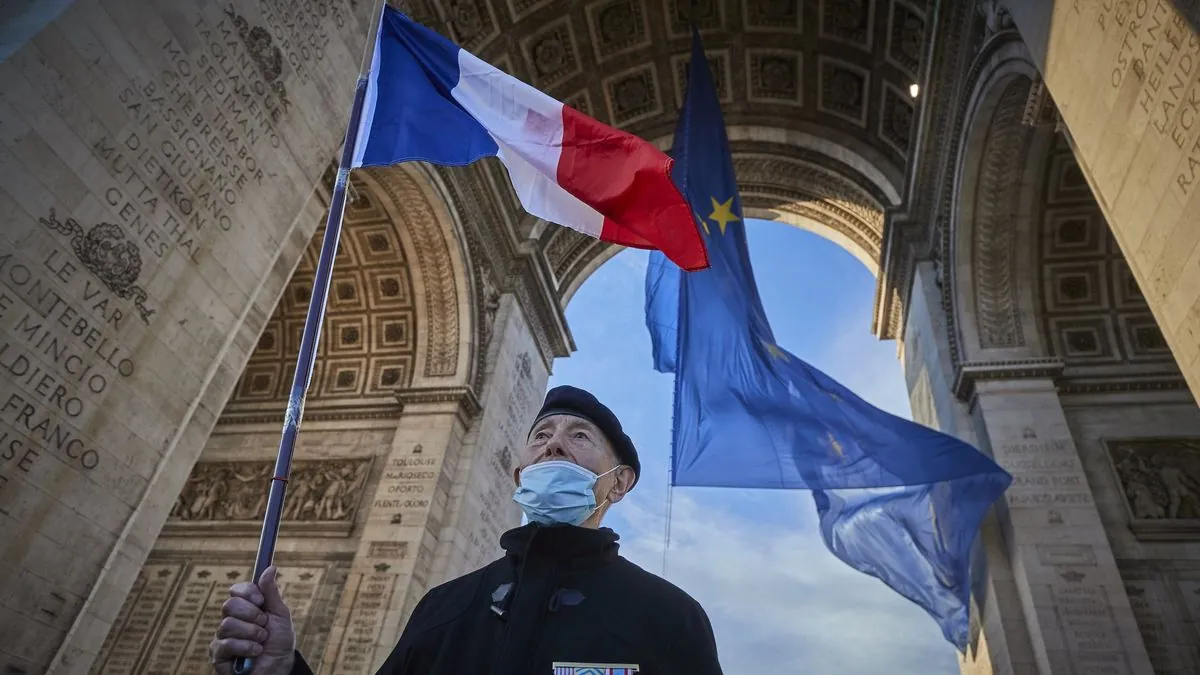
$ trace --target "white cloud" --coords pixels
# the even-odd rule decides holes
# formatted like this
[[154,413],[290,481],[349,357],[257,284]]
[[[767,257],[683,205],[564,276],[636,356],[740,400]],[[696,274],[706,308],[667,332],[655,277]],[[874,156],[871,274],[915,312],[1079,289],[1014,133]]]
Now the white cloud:
[[645,272],[648,265],[649,251],[634,249],[625,249],[614,256],[607,264],[619,266],[632,273],[631,279],[635,280],[639,282],[644,278]]
[[[666,577],[701,601],[713,623],[726,674],[774,672],[793,664],[808,675],[841,675],[887,673],[902,675],[955,672],[953,650],[943,641],[935,623],[925,613],[878,582],[847,567],[826,550],[817,531],[815,511],[809,492],[767,492],[676,489],[673,496],[671,536]],[[662,574],[665,489],[660,485],[644,485],[614,512],[613,525],[622,533],[623,555],[654,573]],[[753,514],[774,511],[768,523]]]
[[811,356],[799,355],[813,365],[819,368],[871,404],[900,417],[911,420],[911,407],[901,368],[892,342],[880,342],[865,345],[865,339],[875,341],[870,335],[870,317],[854,312],[847,312],[833,320],[828,330],[828,336],[821,351]]

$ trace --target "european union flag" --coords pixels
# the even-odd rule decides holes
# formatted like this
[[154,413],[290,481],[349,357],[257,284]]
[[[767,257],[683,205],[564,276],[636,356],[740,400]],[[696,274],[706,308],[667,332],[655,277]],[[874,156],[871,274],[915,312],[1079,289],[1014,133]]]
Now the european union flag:
[[1010,484],[1012,478],[992,460],[960,440],[877,409],[828,376],[777,345],[757,292],[746,244],[746,232],[722,115],[698,35],[694,35],[687,94],[675,134],[673,177],[693,207],[709,252],[711,269],[685,274],[655,251],[646,278],[646,311],[657,370],[676,373],[672,486],[813,489],[825,542],[833,553],[852,567],[878,578],[934,616],[948,640],[964,651],[967,643],[970,553],[976,532],[988,508]]

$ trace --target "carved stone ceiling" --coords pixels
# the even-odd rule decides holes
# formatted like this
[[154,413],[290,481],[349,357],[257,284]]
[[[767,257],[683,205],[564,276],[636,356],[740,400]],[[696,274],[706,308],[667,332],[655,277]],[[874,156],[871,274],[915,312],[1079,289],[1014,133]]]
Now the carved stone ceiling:
[[1045,197],[1039,242],[1040,298],[1043,326],[1050,351],[1074,367],[1158,363],[1175,370],[1173,357],[1123,254],[1119,248],[1066,141],[1060,135],[1049,160],[1042,193]]
[[[930,0],[697,0],[695,13],[728,125],[792,130],[829,138],[856,151],[898,182],[904,173],[916,109],[908,87],[919,79]],[[671,136],[685,87],[690,48],[687,0],[403,0],[394,3],[416,20],[444,34],[481,58],[604,122],[653,140]],[[852,239],[867,241],[881,234],[883,200],[872,194],[878,227],[874,233],[853,232],[837,223],[828,224]],[[782,208],[795,201],[783,194],[775,198],[757,196],[748,207]],[[541,240],[546,249],[576,250],[582,242]],[[735,160],[740,152],[763,153],[763,148],[734,146]],[[551,266],[579,267],[579,261],[557,261],[551,256]],[[837,160],[825,163],[827,168],[845,175]],[[849,182],[865,188],[862,176],[848,176]],[[591,260],[604,249],[599,247],[583,255]],[[810,202],[820,202],[824,195],[806,195]]]
[[[319,408],[322,402],[342,401],[359,403],[373,399],[394,402],[394,392],[411,384],[416,348],[416,322],[411,274],[395,224],[357,177],[351,183],[343,233],[335,263],[328,305],[307,400]],[[225,409],[226,414],[266,409],[277,415],[280,411],[278,403],[289,395],[324,228],[320,228],[312,239],[263,332]]]

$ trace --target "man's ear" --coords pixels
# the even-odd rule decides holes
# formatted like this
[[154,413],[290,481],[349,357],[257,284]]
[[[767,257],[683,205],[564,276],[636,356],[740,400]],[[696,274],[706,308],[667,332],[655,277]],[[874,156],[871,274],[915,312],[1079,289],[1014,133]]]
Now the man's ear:
[[512,477],[515,486],[520,486],[520,477],[521,467],[518,466],[513,468]]
[[620,501],[632,488],[636,480],[636,476],[632,468],[628,466],[622,465],[612,474],[614,478],[614,483],[609,492],[609,499],[610,503],[614,504]]

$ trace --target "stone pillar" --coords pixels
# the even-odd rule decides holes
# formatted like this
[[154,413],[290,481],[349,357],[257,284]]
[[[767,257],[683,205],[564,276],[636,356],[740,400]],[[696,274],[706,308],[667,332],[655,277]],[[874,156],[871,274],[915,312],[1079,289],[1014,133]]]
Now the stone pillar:
[[1052,379],[1036,376],[1025,379],[974,379],[973,414],[997,461],[1015,476],[1000,514],[1000,527],[1024,618],[1029,630],[1038,672],[1042,675],[1085,673],[1092,675],[1153,675],[1153,671]]
[[373,673],[395,643],[403,623],[415,602],[409,596],[423,588],[423,561],[430,561],[440,526],[438,515],[449,497],[456,461],[469,422],[478,412],[478,403],[471,389],[463,388],[408,390],[400,395],[405,407],[388,454],[383,459],[383,474],[368,505],[364,529],[323,655],[305,655],[319,672],[344,674]]
[[468,435],[461,455],[450,508],[446,516],[430,572],[430,587],[478,568],[501,556],[499,538],[503,532],[520,524],[521,512],[511,499],[514,487],[512,476],[517,450],[525,443],[530,422],[540,407],[549,375],[549,365],[544,361],[521,307],[513,296],[507,295],[501,299],[485,361],[483,409],[479,424]]
[[[977,431],[967,408],[956,395],[950,327],[943,306],[936,271],[929,261],[916,265],[901,349],[914,420],[979,446]],[[972,588],[971,643],[966,654],[960,656],[960,670],[965,675],[1010,675],[1036,672],[1036,665],[1015,582],[994,508],[981,526],[976,545],[977,579]]]
[[[153,4],[128,0],[82,0],[56,4],[62,13],[43,12],[0,51],[0,213],[0,570],[0,673],[85,673],[99,651],[283,286],[322,216],[312,189],[341,141],[370,13],[369,3],[195,2]],[[271,64],[271,56],[298,44],[319,46]]]

